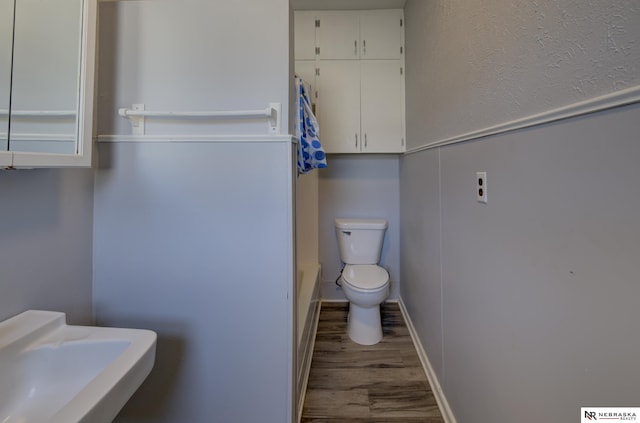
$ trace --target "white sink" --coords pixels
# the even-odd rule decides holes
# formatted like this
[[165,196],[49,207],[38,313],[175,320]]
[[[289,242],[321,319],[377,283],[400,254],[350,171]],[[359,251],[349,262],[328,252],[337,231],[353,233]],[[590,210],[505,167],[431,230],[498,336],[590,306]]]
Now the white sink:
[[157,336],[154,332],[146,330],[75,326],[66,325],[65,313],[29,310],[0,323],[0,423],[110,423],[148,375],[154,363]]

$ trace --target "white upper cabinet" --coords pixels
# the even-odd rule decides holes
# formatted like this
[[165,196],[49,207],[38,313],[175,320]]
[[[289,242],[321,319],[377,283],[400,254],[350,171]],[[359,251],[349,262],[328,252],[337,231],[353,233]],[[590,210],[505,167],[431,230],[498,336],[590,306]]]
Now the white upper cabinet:
[[404,151],[403,118],[403,78],[401,74],[401,62],[393,60],[368,60],[360,62],[361,68],[361,125],[362,141],[361,152],[366,153],[376,153],[399,152]]
[[315,60],[316,56],[315,48],[316,48],[315,40],[316,28],[316,17],[315,12],[300,11],[294,13],[294,32],[295,60]]
[[402,55],[403,44],[402,35],[402,11],[398,10],[375,10],[361,13],[360,18],[361,59],[400,59]]
[[396,153],[404,151],[404,134],[403,79],[401,60],[332,60],[320,62],[320,74],[317,78],[319,94],[317,109],[321,141],[327,153]]
[[324,12],[318,14],[318,37],[319,59],[324,60],[352,60],[359,59],[360,55],[360,41],[359,18],[359,12],[347,11],[340,12]]
[[[296,72],[314,86],[312,102],[316,102],[316,113],[320,127],[320,140],[327,153],[400,153],[405,151],[404,74],[403,10],[359,10],[355,11],[326,11],[296,12]],[[313,36],[308,28],[314,27]],[[313,38],[314,48],[310,46]]]
[[339,61],[323,61],[317,81],[319,94],[317,112],[320,129],[320,140],[326,152],[331,153],[356,153],[360,152],[362,138],[360,132],[360,61],[343,60]]
[[366,11],[317,12],[318,32],[319,59],[324,60],[386,59],[400,59],[402,54],[402,10],[372,10]]

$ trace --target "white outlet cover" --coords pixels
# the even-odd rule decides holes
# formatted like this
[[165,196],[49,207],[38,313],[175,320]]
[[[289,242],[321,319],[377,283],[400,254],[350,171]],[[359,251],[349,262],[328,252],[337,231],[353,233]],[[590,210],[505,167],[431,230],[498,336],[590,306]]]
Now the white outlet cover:
[[477,201],[486,204],[487,202],[487,177],[486,172],[476,172],[476,197]]

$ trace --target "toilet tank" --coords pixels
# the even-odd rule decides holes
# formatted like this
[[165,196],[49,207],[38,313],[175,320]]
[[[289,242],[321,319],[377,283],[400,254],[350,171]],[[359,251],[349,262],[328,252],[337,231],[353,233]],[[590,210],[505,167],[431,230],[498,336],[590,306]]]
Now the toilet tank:
[[336,232],[341,261],[346,264],[377,264],[379,261],[383,243],[384,235],[387,225],[387,221],[383,219],[349,219],[339,218],[335,220]]

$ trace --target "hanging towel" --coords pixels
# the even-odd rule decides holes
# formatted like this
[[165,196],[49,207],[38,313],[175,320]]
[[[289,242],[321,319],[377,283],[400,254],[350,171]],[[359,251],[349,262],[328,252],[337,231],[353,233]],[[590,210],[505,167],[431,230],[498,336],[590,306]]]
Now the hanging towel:
[[305,82],[300,78],[296,76],[296,83],[298,110],[298,122],[296,133],[299,140],[298,149],[297,165],[299,174],[306,174],[317,168],[327,168],[326,156],[325,152],[319,140],[319,129],[317,121],[314,115]]

